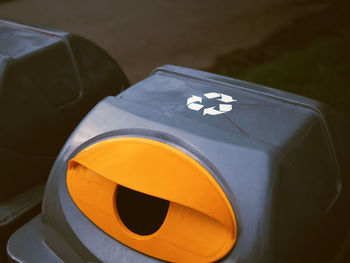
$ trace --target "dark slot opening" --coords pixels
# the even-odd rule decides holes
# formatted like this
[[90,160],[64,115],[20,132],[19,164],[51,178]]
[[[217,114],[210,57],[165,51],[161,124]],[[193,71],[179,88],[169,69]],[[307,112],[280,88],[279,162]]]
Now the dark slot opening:
[[169,201],[148,195],[130,189],[119,185],[117,189],[116,202],[117,210],[120,218],[126,227],[131,231],[137,234],[142,235],[149,235],[154,233],[160,228],[164,221],[168,211],[169,205]]

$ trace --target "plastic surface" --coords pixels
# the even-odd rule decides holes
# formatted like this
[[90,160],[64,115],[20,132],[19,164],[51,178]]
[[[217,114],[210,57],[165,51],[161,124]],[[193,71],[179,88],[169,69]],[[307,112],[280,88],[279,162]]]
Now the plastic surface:
[[[127,137],[102,141],[85,149],[70,161],[67,173],[67,187],[75,203],[88,218],[105,232],[125,244],[146,254],[172,262],[210,262],[220,259],[232,248],[236,239],[237,229],[234,215],[229,201],[210,173],[196,161],[181,151],[164,143],[142,138],[128,138]],[[135,191],[169,201],[170,203],[167,215],[160,229],[149,235],[142,236],[129,230],[122,222],[117,211],[116,194],[119,184]],[[146,220],[145,215],[141,215],[137,220]],[[151,213],[157,211],[148,211],[145,213]]]
[[6,262],[7,255],[6,254],[6,246],[8,239],[12,234],[13,232],[24,224],[31,218],[40,213],[40,209],[42,198],[44,193],[45,185],[46,184],[42,183],[7,200],[0,202],[0,262]]
[[40,216],[37,216],[31,220],[23,227],[15,232],[13,236],[10,238],[9,243],[10,251],[9,249],[8,253],[14,256],[9,257],[9,262],[24,262],[47,263],[47,262],[54,263],[64,263],[53,252],[49,250],[45,244],[42,239],[43,226],[42,225]]
[[44,29],[0,20],[0,88],[1,92],[0,105],[0,121],[1,125],[0,142],[0,150],[2,171],[0,189],[0,200],[5,200],[16,194],[28,189],[45,180],[59,151],[74,128],[89,110],[99,101],[107,95],[116,95],[128,86],[125,76],[115,61],[102,50],[87,40],[73,34],[56,30]]
[[43,189],[43,185],[61,148],[71,132],[92,107],[105,96],[117,94],[128,86],[128,82],[124,74],[114,60],[97,46],[85,39],[73,34],[56,30],[39,28],[0,20],[0,121],[1,125],[0,140],[0,164],[1,168],[0,187],[0,261],[5,260],[6,254],[4,249],[8,238],[15,229],[38,213],[43,191],[38,195],[36,190],[38,185]]
[[[342,262],[344,252],[349,247],[346,239],[350,226],[350,216],[348,209],[350,194],[350,157],[349,126],[328,107],[318,102],[292,94],[245,82],[199,71],[172,66],[166,66],[158,69],[148,78],[136,84],[116,97],[109,97],[102,101],[85,117],[66,142],[51,171],[44,198],[42,214],[43,233],[42,238],[47,246],[65,262],[74,256],[82,261],[103,262],[153,262],[157,260],[124,245],[103,231],[82,213],[69,194],[66,177],[69,161],[91,145],[122,137],[144,138],[165,143],[181,151],[195,160],[210,173],[227,197],[234,211],[237,222],[237,240],[234,247],[221,261],[226,262],[247,263],[304,262]],[[127,159],[128,153],[120,153],[120,158]],[[132,162],[136,168],[138,162]],[[13,251],[9,242],[9,251]]]

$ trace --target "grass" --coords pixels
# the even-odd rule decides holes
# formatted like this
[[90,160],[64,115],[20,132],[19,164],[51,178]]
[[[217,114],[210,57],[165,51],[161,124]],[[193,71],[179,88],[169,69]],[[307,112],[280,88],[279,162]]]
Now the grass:
[[250,67],[241,71],[237,71],[237,67],[226,64],[215,69],[216,73],[229,76],[279,89],[288,91],[312,98],[329,104],[348,119],[350,119],[350,29],[345,29],[337,34],[322,40],[318,40],[303,47],[288,50],[281,54],[276,56],[270,60]]

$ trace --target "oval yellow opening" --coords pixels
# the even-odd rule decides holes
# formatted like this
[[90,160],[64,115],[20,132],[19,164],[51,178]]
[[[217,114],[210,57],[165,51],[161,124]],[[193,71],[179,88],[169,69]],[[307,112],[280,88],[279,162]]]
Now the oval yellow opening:
[[218,260],[227,254],[235,244],[237,235],[237,228],[234,213],[229,201],[225,194],[213,177],[201,164],[177,148],[155,140],[132,137],[124,137],[105,140],[95,144],[78,153],[69,163],[67,174],[67,184],[70,195],[77,206],[85,215],[101,229],[114,238],[134,249],[151,256],[164,260],[175,262],[210,262]]

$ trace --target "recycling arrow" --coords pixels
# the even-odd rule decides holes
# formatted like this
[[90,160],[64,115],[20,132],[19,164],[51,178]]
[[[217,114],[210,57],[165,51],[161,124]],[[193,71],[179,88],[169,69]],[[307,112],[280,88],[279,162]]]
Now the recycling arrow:
[[227,103],[233,102],[237,101],[237,99],[233,99],[231,96],[223,94],[221,94],[221,99],[217,99],[220,101]]
[[[223,102],[224,103],[218,105],[220,109],[215,109],[215,106],[204,108],[203,113],[203,115],[217,115],[222,114],[228,112],[232,110],[232,105],[227,103],[237,102],[237,99],[234,99],[229,95],[224,94],[215,92],[211,92],[203,94],[207,99],[216,99],[221,102]],[[187,98],[187,107],[192,110],[197,111],[201,110],[201,109],[205,106],[201,104],[202,102],[202,97],[193,95],[191,97]]]
[[187,99],[187,105],[189,109],[193,110],[198,111],[202,108],[205,107],[201,104],[197,103],[198,102],[202,103],[202,98],[198,96],[192,95],[191,97]]
[[219,110],[222,112],[228,112],[232,110],[232,105],[230,104],[219,104]]
[[205,106],[203,106],[203,105],[195,103],[191,103],[193,104],[189,104],[188,107],[188,108],[192,110],[198,111]]
[[202,102],[202,98],[198,96],[192,95],[191,97],[187,99],[187,105],[197,102],[201,102],[200,103]]
[[230,96],[225,94],[213,92],[209,92],[211,93],[207,93],[203,95],[209,99],[218,98],[219,98],[218,100],[223,102],[228,103],[237,101],[237,99],[234,99]]
[[209,92],[211,93],[207,93],[203,95],[209,99],[217,98],[221,96],[219,93],[213,92]]
[[206,114],[212,115],[216,115],[224,113],[220,111],[215,109],[214,105],[213,107],[205,108],[203,112],[203,115],[208,115]]

